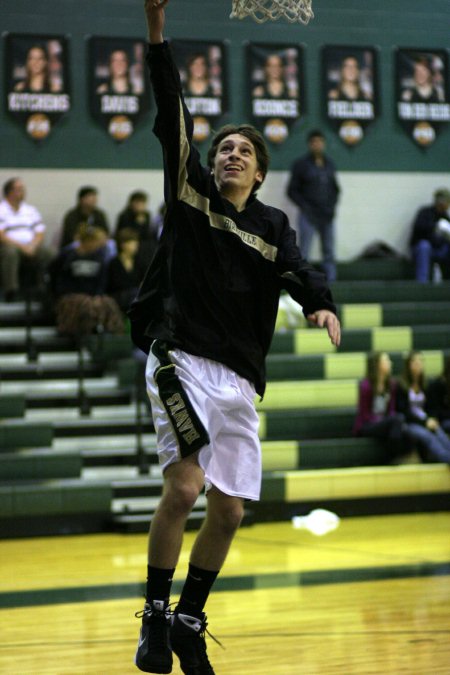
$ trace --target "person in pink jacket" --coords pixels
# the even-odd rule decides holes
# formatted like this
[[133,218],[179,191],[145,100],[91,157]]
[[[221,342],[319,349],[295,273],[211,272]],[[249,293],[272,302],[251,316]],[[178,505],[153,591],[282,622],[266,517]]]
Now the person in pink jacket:
[[370,437],[386,442],[386,449],[391,456],[400,453],[403,449],[403,442],[405,434],[405,424],[404,415],[396,411],[397,383],[391,376],[392,364],[390,357],[386,352],[375,352],[368,355],[366,377],[359,383],[359,391],[358,408],[353,429],[354,435]]

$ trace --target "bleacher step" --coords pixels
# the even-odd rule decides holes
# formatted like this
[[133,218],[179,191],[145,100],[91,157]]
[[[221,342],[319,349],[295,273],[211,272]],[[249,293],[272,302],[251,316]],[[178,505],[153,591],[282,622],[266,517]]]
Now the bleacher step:
[[[124,423],[135,424],[136,408],[134,403],[123,404],[106,407],[100,406],[93,406],[90,411],[89,415],[82,415],[77,407],[69,407],[59,412],[57,419],[52,422],[56,432],[62,428],[73,425],[79,427],[81,423],[86,425],[86,432],[90,425],[97,427],[104,423],[106,433],[108,433],[107,425],[113,422],[115,427]],[[26,412],[26,419],[30,421],[39,421],[44,419],[48,419],[48,411],[37,409],[33,409]]]
[[150,447],[143,445],[142,450],[143,457],[137,453],[136,440],[133,445],[121,448],[95,449],[90,449],[81,451],[84,467],[136,466],[139,462],[143,460],[149,465],[158,464],[158,459],[155,447]]
[[[144,512],[146,513],[128,514],[115,514],[112,518],[112,526],[115,531],[131,534],[139,534],[147,533],[155,512]],[[193,510],[187,518],[185,530],[195,530],[199,529],[206,515],[206,510],[201,510],[197,511]],[[243,524],[249,524],[244,522]]]
[[101,481],[110,482],[120,480],[131,480],[139,478],[139,470],[137,466],[127,465],[128,466],[110,465],[105,467],[96,465],[88,468],[85,465],[81,471],[81,477],[88,482],[89,481]]
[[450,281],[445,281],[439,284],[425,284],[410,280],[400,280],[380,281],[375,278],[369,281],[365,280],[346,281],[339,279],[331,285],[334,301],[339,304],[348,303],[376,303],[385,301],[394,302],[409,302],[413,300],[418,303],[425,302],[431,302],[448,301],[450,297]]
[[[136,435],[133,430],[133,433],[120,435],[115,434],[113,435],[108,434],[98,435],[86,435],[82,437],[58,437],[54,439],[53,447],[58,450],[71,450],[76,449],[83,453],[102,453],[110,450],[119,452],[123,449],[125,452],[136,447]],[[148,432],[142,435],[141,441],[145,447],[151,448],[156,446],[156,435]]]
[[122,498],[141,497],[147,498],[155,496],[160,496],[163,483],[162,477],[155,478],[147,477],[141,477],[131,480],[115,480],[111,482],[111,486],[114,499]]
[[0,456],[1,464],[1,481],[45,480],[50,479],[73,478],[79,478],[81,474],[82,460],[80,453],[74,451],[70,452],[58,452],[51,448],[30,448],[16,450],[12,452],[2,452]]
[[21,324],[24,325],[27,321],[31,322],[33,326],[49,326],[53,324],[54,318],[51,314],[42,307],[42,304],[34,301],[29,304],[29,316],[27,317],[26,301],[19,301],[10,303],[0,302],[0,321],[1,325],[7,327]]
[[[79,405],[79,398],[76,394],[70,395],[46,394],[48,395],[31,395],[26,397],[27,410],[38,409],[58,409],[74,407]],[[87,395],[86,399],[90,406],[103,407],[108,408],[111,406],[124,405],[128,404],[130,400],[130,396],[128,392],[105,392],[89,391]]]
[[433,325],[379,326],[368,328],[343,329],[341,343],[338,349],[333,346],[324,332],[314,328],[302,328],[295,330],[281,331],[275,334],[271,346],[271,354],[284,354],[319,355],[340,353],[368,352],[374,350],[393,352],[416,350],[448,350],[450,343],[450,324],[445,316],[441,316],[441,324]]
[[[29,381],[34,382],[37,380],[48,382],[53,386],[56,384],[63,385],[62,380],[77,380],[79,376],[79,368],[77,364],[68,365],[52,364],[44,366],[39,363],[27,363],[19,365],[8,365],[0,366],[1,377],[3,383],[15,383],[24,382],[24,387],[28,386]],[[98,364],[88,362],[83,365],[83,374],[86,379],[101,378],[104,376],[103,369]]]
[[[66,366],[71,367],[78,366],[79,356],[77,352],[73,350],[67,351],[68,350],[54,353],[38,353],[37,358],[34,364],[43,368],[55,366],[63,367]],[[27,355],[24,351],[23,353],[5,354],[0,354],[0,369],[18,367],[26,367],[29,363]],[[84,349],[82,354],[85,365],[91,360],[91,353]]]

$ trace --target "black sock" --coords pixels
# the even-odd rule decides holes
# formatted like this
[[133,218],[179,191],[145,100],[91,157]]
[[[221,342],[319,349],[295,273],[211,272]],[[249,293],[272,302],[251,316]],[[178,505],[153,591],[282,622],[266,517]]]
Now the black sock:
[[188,573],[177,608],[177,612],[186,614],[200,618],[211,588],[219,572],[201,569],[190,563]]
[[168,605],[172,582],[175,569],[167,569],[159,568],[148,565],[147,570],[146,599],[149,604],[154,600],[162,600]]

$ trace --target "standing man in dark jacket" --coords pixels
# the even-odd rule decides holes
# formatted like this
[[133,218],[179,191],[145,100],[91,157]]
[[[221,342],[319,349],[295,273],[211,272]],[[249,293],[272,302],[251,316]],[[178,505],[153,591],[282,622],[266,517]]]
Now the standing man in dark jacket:
[[434,192],[434,204],[422,207],[417,213],[412,228],[410,244],[415,263],[415,275],[417,281],[424,283],[430,281],[432,263],[439,263],[444,276],[450,279],[450,191],[442,187]]
[[321,131],[315,130],[308,134],[308,153],[294,162],[287,192],[289,197],[300,209],[298,224],[299,245],[304,258],[309,259],[312,242],[315,233],[319,233],[323,262],[323,266],[328,282],[336,280],[335,249],[335,234],[334,217],[340,189],[336,176],[335,166],[331,159],[325,154],[325,138]]
[[[167,211],[157,249],[130,313],[133,340],[148,354],[146,377],[164,482],[163,496],[150,526],[146,598],[135,664],[144,672],[171,673],[173,650],[179,658],[182,671],[187,675],[215,675],[206,653],[204,605],[242,519],[245,499],[258,500],[261,482],[261,455],[254,399],[255,392],[262,396],[265,388],[265,358],[273,335],[280,291],[287,289],[313,324],[326,328],[333,344],[340,344],[340,326],[325,278],[301,258],[285,213],[261,203],[254,194],[267,174],[269,158],[263,137],[250,125],[225,126],[215,135],[208,156],[208,167],[202,166],[198,152],[192,143],[193,122],[183,99],[180,79],[163,32],[166,1],[148,0],[145,4],[150,43],[147,60],[157,108],[154,130],[163,148]],[[191,551],[188,575],[173,617],[168,610],[171,582],[177,564],[187,518],[203,486],[208,496],[207,515]]]

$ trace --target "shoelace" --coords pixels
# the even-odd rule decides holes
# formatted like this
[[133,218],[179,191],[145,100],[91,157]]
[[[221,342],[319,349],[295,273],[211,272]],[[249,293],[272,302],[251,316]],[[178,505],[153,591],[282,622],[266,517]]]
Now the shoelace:
[[160,616],[171,617],[174,615],[174,607],[178,604],[175,601],[167,605],[164,610],[159,610],[155,608],[149,603],[145,601],[144,609],[137,612],[135,612],[135,618],[141,618],[150,615]]
[[[167,618],[174,616],[174,610],[171,608],[178,603],[173,602],[169,604],[164,610],[158,610],[150,606],[143,609],[135,613],[135,617],[141,619],[145,616],[155,616]],[[202,624],[201,629],[198,635],[205,641],[205,633],[217,644],[224,650],[226,649],[224,645],[207,629],[208,622],[204,620],[200,623]],[[205,645],[205,652],[206,650],[206,643]]]
[[159,621],[155,622],[148,636],[149,648],[165,648],[167,645],[167,620],[169,615],[174,613],[167,608],[164,610],[158,610],[153,607],[149,606],[135,613],[135,617],[140,619],[153,616],[158,619],[162,619],[165,621]]
[[173,611],[169,609],[169,605],[165,610],[158,610],[154,608],[150,607],[143,609],[135,613],[135,617],[140,619],[144,617],[151,616],[166,617],[173,615]]
[[224,645],[207,629],[207,623],[205,619],[202,623],[202,627],[200,633],[204,640],[205,638],[205,633],[207,633],[210,638],[224,650],[226,649]]

